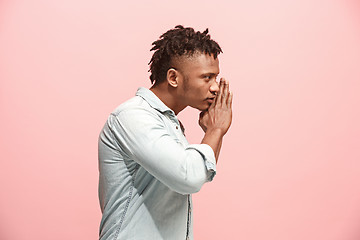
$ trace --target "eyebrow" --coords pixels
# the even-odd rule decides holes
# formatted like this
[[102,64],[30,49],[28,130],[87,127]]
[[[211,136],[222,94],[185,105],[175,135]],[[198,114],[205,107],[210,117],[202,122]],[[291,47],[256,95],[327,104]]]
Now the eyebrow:
[[216,76],[220,74],[218,73],[209,72],[201,74],[201,76],[209,75],[212,76]]

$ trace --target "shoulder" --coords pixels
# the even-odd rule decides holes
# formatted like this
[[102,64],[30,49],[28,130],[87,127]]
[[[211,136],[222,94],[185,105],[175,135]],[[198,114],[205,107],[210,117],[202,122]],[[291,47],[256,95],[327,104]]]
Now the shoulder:
[[149,110],[151,110],[151,108],[149,104],[142,98],[138,96],[135,96],[124,102],[120,105],[115,108],[112,112],[111,115],[117,116],[124,112],[130,111],[134,109],[143,109],[144,111]]
[[146,100],[139,96],[135,96],[120,105],[113,110],[109,117],[109,120],[115,120],[124,123],[133,123],[138,122],[136,123],[145,122],[162,122],[163,117],[161,113],[152,107],[150,105]]

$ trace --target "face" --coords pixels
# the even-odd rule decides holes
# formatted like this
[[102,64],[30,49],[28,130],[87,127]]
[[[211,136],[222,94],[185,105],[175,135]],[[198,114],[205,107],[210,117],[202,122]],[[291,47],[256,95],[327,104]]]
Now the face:
[[219,87],[216,79],[219,73],[219,62],[218,58],[214,59],[213,55],[203,54],[198,53],[190,57],[183,57],[181,60],[177,61],[178,83],[178,101],[184,106],[190,106],[197,109],[201,111],[208,109],[211,104],[215,99],[215,96],[219,90]]

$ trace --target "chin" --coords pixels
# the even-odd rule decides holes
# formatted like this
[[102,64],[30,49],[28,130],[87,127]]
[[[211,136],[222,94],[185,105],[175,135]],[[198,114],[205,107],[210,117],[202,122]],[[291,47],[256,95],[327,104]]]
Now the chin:
[[211,104],[210,104],[206,102],[204,105],[204,103],[196,105],[190,105],[190,107],[194,108],[200,111],[205,111],[209,109],[207,108],[209,108]]
[[203,106],[193,107],[199,110],[200,111],[204,111],[208,110],[210,106],[209,105]]

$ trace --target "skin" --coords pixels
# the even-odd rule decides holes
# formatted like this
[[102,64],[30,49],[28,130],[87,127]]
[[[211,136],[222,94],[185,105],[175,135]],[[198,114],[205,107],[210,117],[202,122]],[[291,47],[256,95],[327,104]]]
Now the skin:
[[229,90],[229,83],[223,78],[221,78],[219,84],[216,80],[219,73],[219,60],[212,55],[201,53],[195,53],[191,56],[184,56],[173,59],[172,64],[173,68],[168,69],[166,80],[153,86],[150,90],[154,92],[160,100],[177,114],[188,106],[195,108],[201,111],[199,118],[199,124],[205,133],[201,143],[207,144],[213,149],[217,162],[221,146],[223,137],[230,127],[232,119],[232,101],[233,95]]

